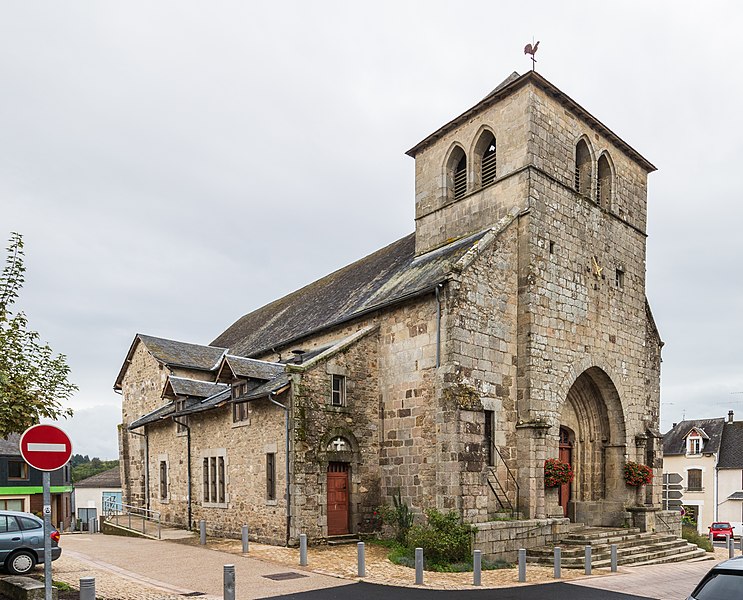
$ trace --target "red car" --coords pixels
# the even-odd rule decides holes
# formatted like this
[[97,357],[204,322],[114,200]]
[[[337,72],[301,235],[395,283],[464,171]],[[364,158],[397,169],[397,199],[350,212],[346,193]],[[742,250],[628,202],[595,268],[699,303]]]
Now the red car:
[[730,522],[715,522],[709,527],[709,531],[712,535],[714,539],[725,539],[726,536],[733,538],[733,528]]

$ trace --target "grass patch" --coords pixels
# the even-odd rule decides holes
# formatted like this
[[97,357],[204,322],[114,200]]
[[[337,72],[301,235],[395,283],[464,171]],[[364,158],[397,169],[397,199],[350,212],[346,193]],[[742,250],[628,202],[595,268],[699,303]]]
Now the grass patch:
[[[376,545],[390,549],[388,559],[394,564],[411,568],[415,568],[415,551],[400,544],[395,540],[385,539],[387,540],[370,540],[370,543]],[[434,562],[426,560],[424,555],[424,570],[435,572],[451,573],[472,572],[474,567],[472,561],[440,562]],[[514,568],[514,565],[504,561],[489,561],[482,558],[482,571]]]
[[699,534],[694,526],[684,524],[682,527],[682,538],[686,540],[687,542],[695,544],[708,552],[713,552],[713,547],[708,536],[704,536]]

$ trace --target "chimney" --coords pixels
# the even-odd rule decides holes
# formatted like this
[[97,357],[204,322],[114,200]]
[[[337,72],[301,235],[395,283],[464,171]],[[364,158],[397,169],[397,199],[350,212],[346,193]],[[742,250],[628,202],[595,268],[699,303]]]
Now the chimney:
[[673,424],[672,422],[672,429],[676,427],[677,425],[678,424],[674,422]]
[[734,412],[733,410],[729,410],[728,413],[728,423],[733,423],[734,419]]

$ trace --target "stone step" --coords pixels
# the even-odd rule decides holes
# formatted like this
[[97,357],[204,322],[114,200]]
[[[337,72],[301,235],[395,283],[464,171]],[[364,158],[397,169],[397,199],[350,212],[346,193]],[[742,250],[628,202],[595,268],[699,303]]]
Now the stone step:
[[564,539],[569,540],[597,540],[612,537],[619,537],[641,533],[640,528],[582,528],[582,529],[570,532]]
[[328,536],[326,541],[329,546],[333,546],[340,545],[357,543],[361,541],[357,535],[353,534],[346,534],[344,535]]
[[641,566],[657,564],[665,564],[673,562],[681,562],[683,561],[694,562],[710,560],[714,560],[714,554],[706,552],[706,551],[692,544],[696,549],[689,550],[685,552],[665,557],[659,559],[637,562],[633,563],[632,566]]
[[[672,535],[668,534],[640,533],[620,538],[604,538],[598,543],[592,540],[578,544],[574,543],[569,543],[564,539],[558,544],[561,548],[563,557],[578,556],[583,557],[586,545],[591,545],[593,554],[604,552],[610,552],[611,545],[614,544],[618,546],[618,552],[638,546],[642,545],[659,544],[676,541],[678,538]],[[554,547],[542,547],[530,550],[530,553],[542,556],[553,556]]]
[[[643,546],[634,548],[634,552],[618,555],[618,564],[623,565],[654,564],[660,564],[668,562],[676,562],[700,557],[707,553],[694,545],[681,540],[683,543],[663,546],[659,548],[654,546]],[[610,554],[592,557],[591,563],[593,568],[609,567],[611,563]],[[563,568],[571,568],[580,569],[584,568],[584,558],[563,558],[562,563]],[[533,561],[545,563],[547,561]]]

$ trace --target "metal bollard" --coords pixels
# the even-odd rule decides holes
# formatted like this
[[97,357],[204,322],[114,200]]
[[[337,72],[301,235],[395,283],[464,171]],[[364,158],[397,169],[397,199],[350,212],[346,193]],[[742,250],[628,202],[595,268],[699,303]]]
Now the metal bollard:
[[223,600],[235,600],[235,564],[224,565],[223,578]]
[[526,549],[518,549],[518,582],[526,582]]
[[585,566],[585,575],[591,575],[591,569],[592,549],[590,545],[585,545],[585,556],[584,560]]
[[714,540],[713,532],[711,530],[709,533],[709,538],[710,544],[712,544],[713,546]]
[[300,534],[300,566],[308,566],[307,545],[307,538],[306,534]]
[[618,549],[616,544],[611,544],[611,572],[617,572],[618,568]]
[[727,546],[728,550],[729,558],[733,558],[735,554],[734,549],[734,538],[732,537],[726,536],[727,538],[726,543],[727,541]]
[[415,548],[415,581],[416,585],[423,585],[423,548]]
[[561,547],[554,547],[554,578],[561,578]]
[[357,571],[358,577],[362,578],[366,576],[365,571],[365,546],[364,542],[358,542],[357,547]]
[[202,545],[206,545],[206,521],[202,519],[202,520],[199,521],[200,537],[200,544]]
[[95,578],[91,577],[79,578],[79,600],[96,600],[95,583]]
[[481,550],[474,550],[473,555],[473,586],[481,586],[482,555]]
[[241,534],[242,536],[242,553],[249,553],[249,534],[248,525],[243,525]]

